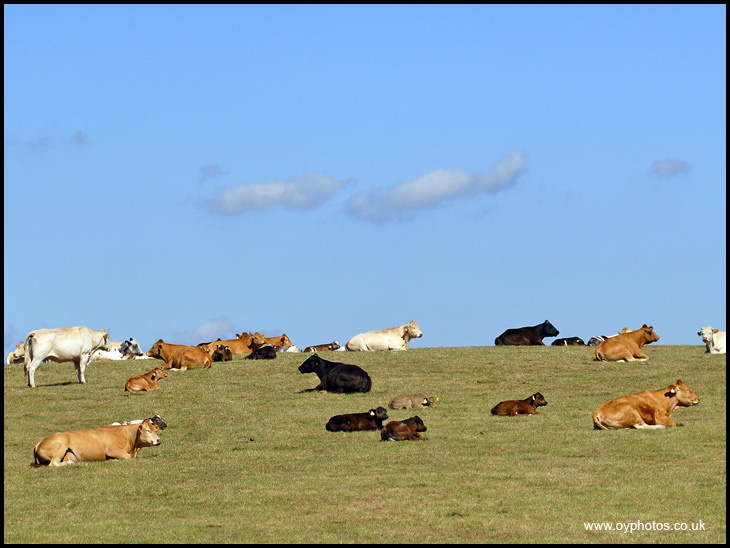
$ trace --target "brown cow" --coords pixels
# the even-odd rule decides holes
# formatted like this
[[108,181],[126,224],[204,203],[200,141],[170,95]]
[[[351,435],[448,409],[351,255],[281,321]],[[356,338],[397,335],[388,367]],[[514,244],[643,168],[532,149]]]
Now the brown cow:
[[157,433],[159,426],[148,419],[144,419],[142,423],[71,431],[53,434],[36,444],[33,450],[35,463],[39,465],[59,466],[73,464],[77,462],[100,461],[111,459],[134,459],[141,448],[160,445],[161,441]]
[[649,390],[630,395],[617,398],[599,406],[593,414],[594,428],[603,430],[627,428],[644,429],[658,429],[677,425],[670,416],[677,407],[683,408],[699,404],[699,398],[681,379],[675,383],[658,390]]
[[642,361],[649,360],[648,356],[642,352],[641,347],[646,344],[658,341],[660,337],[653,330],[653,326],[647,326],[645,323],[641,328],[636,330],[623,332],[607,339],[597,346],[594,352],[596,360],[608,362],[611,361],[617,362]]
[[212,362],[212,358],[207,351],[200,347],[194,347],[165,343],[161,338],[146,352],[147,356],[164,360],[164,362],[160,367],[165,370],[170,369],[177,369],[184,370],[202,367],[207,368],[211,367]]
[[264,337],[265,340],[270,344],[275,347],[290,346],[294,346],[288,336],[284,332],[284,334],[280,336],[270,337]]
[[130,378],[125,385],[125,391],[144,391],[146,392],[158,389],[157,380],[168,377],[168,372],[160,367],[158,367],[144,374]]
[[537,407],[542,406],[546,406],[547,402],[541,393],[538,392],[523,400],[510,400],[501,402],[491,409],[491,414],[500,416],[533,415],[538,414]]
[[332,343],[326,344],[315,345],[309,346],[304,349],[304,352],[315,352],[330,351],[334,351],[340,348],[338,341],[333,341]]
[[434,407],[439,399],[440,398],[426,396],[422,394],[415,394],[411,395],[402,395],[395,398],[387,405],[392,409],[404,409],[417,408]]
[[260,333],[248,334],[250,333],[243,333],[235,339],[219,340],[211,343],[197,345],[201,348],[206,349],[212,354],[216,349],[218,345],[228,346],[233,356],[234,355],[247,355],[251,353],[253,349],[260,347],[266,343],[263,337]]
[[422,420],[417,415],[403,421],[392,421],[386,424],[381,431],[381,441],[399,441],[412,440],[416,441],[429,439],[420,435],[418,432],[425,432],[427,429]]
[[380,406],[376,409],[372,409],[364,413],[357,413],[332,416],[326,424],[326,430],[333,432],[344,431],[344,432],[359,431],[381,430],[383,426],[382,422],[388,418],[386,409]]

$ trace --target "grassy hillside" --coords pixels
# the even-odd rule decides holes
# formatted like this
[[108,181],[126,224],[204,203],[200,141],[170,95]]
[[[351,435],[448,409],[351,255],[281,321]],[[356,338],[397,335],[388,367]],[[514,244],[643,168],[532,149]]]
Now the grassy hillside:
[[[152,369],[153,361],[93,362],[86,370],[87,385],[76,385],[73,364],[43,364],[36,373],[37,389],[26,388],[21,366],[5,366],[4,403],[5,542],[41,543],[364,542],[376,543],[491,542],[585,542],[718,543],[726,540],[726,356],[704,354],[704,346],[650,346],[646,347],[650,362],[626,364],[594,362],[592,347],[497,347],[425,348],[389,353],[323,353],[324,358],[361,365],[374,380],[371,393],[346,395],[302,391],[319,383],[315,375],[297,372],[305,354],[283,354],[268,362],[239,359],[204,370],[171,373],[153,394],[128,394],[122,390],[126,379]],[[33,445],[53,432],[107,425],[116,420],[148,417],[158,412],[168,422],[160,447],[143,449],[135,460],[83,464],[57,469],[31,467]],[[680,427],[661,431],[595,431],[590,417],[599,404],[624,394],[663,387],[681,378],[700,396],[700,406],[674,412]],[[435,409],[388,411],[392,420],[419,414],[428,428],[424,442],[381,442],[377,432],[329,433],[323,426],[332,415],[384,406],[396,395],[419,392],[441,397]],[[549,402],[535,417],[492,417],[488,411],[501,400],[525,398],[539,390]],[[633,524],[649,531],[587,531],[584,523]],[[688,531],[674,531],[675,523],[687,524]]]

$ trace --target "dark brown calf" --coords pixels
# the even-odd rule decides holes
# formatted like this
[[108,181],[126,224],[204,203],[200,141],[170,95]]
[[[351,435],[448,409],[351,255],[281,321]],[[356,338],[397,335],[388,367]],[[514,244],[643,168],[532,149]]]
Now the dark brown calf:
[[381,431],[381,440],[384,441],[426,440],[427,438],[421,436],[418,432],[425,432],[427,429],[420,417],[415,416],[403,421],[392,421],[386,424]]
[[232,361],[232,353],[229,347],[226,345],[219,344],[215,349],[212,354],[212,358],[214,362],[223,362]]
[[358,431],[381,430],[383,426],[382,422],[388,418],[386,409],[381,406],[376,409],[371,409],[370,412],[339,415],[331,417],[326,425],[326,430],[333,432],[343,431],[345,432]]
[[522,414],[533,415],[538,414],[537,407],[542,406],[546,406],[547,402],[541,393],[537,392],[524,400],[512,400],[500,402],[491,410],[491,414],[503,416],[514,416]]

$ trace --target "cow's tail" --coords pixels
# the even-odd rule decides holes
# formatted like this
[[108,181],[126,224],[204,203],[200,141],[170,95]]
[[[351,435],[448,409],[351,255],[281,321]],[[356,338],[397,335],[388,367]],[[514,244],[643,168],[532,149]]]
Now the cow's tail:
[[34,464],[36,465],[40,465],[43,463],[41,463],[37,453],[38,446],[39,446],[41,442],[38,442],[34,447],[33,451],[34,457]]
[[598,412],[598,410],[597,410],[593,413],[593,417],[594,429],[597,429],[608,430],[608,428],[604,426],[601,422],[601,417]]
[[602,351],[601,352],[598,348],[598,346],[595,351],[595,359],[598,361],[604,361],[604,362],[608,361]]

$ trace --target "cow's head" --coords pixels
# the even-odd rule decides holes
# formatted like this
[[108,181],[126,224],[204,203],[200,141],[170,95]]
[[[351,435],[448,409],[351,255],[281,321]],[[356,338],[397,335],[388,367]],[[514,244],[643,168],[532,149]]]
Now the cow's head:
[[253,351],[263,346],[268,344],[268,342],[263,336],[263,335],[257,332],[251,336],[251,341],[247,347]]
[[151,378],[153,381],[168,377],[168,372],[158,367],[154,369]]
[[544,397],[540,392],[534,393],[531,399],[531,402],[534,407],[545,406],[547,405],[547,402]]
[[146,355],[150,357],[154,357],[158,358],[160,357],[160,353],[163,341],[164,340],[160,339],[155,343],[153,344],[151,348],[147,351]]
[[101,344],[98,349],[104,350],[105,351],[109,351],[111,347],[110,348],[109,339],[109,335],[102,329],[98,330],[98,331],[102,336]]
[[293,346],[293,344],[289,338],[286,334],[283,334],[275,346]]
[[137,444],[142,447],[156,446],[161,444],[161,440],[157,434],[157,432],[160,428],[157,424],[153,423],[148,417],[140,424],[137,433]]
[[167,425],[160,415],[157,414],[152,417],[149,420],[158,427],[158,430],[164,430],[167,426]]
[[309,373],[316,372],[318,367],[322,364],[321,358],[315,353],[304,361],[298,368],[301,373]]
[[427,428],[419,416],[415,416],[403,422],[408,422],[415,432],[423,432],[427,431]]
[[330,346],[330,350],[336,350],[340,348],[340,344],[336,341],[334,341],[328,346]]
[[436,404],[439,399],[438,397],[425,397],[422,403],[424,407],[435,407]]
[[699,404],[699,398],[682,380],[678,380],[675,384],[669,386],[668,390],[665,394],[667,397],[676,398],[677,403],[677,407],[688,407]]
[[419,338],[423,335],[418,325],[415,321],[411,321],[405,328],[405,332],[412,338]]
[[542,324],[543,337],[555,337],[559,335],[559,331],[547,320]]
[[650,344],[650,343],[658,341],[660,337],[653,330],[653,326],[647,326],[645,323],[641,328],[643,336],[645,340],[645,344]]
[[371,409],[369,412],[370,416],[380,420],[384,420],[388,419],[388,415],[386,409],[382,407],[378,407],[377,409]]

